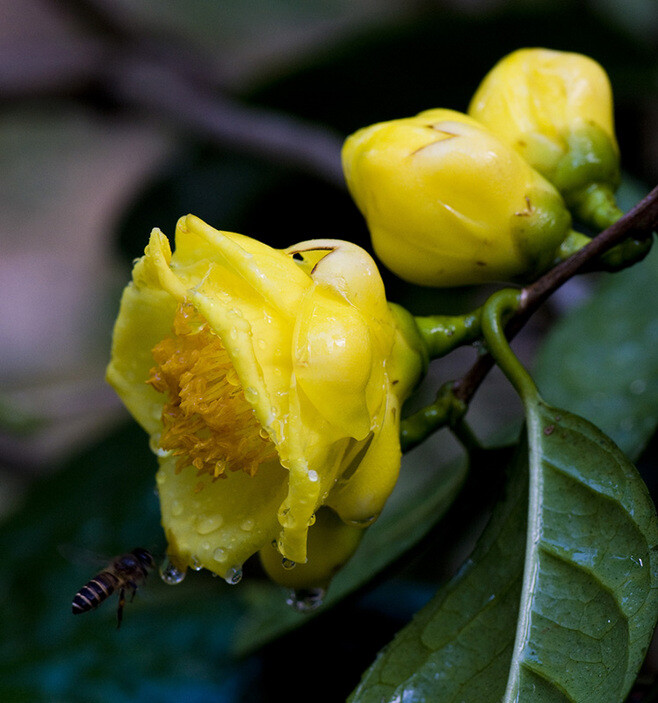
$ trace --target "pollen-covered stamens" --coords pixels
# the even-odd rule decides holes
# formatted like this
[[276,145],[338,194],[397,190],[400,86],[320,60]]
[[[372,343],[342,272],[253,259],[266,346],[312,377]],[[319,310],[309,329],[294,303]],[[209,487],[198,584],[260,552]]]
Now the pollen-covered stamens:
[[159,444],[162,449],[170,450],[178,457],[177,472],[188,466],[194,466],[199,474],[208,473],[214,479],[226,476],[226,471],[242,470],[253,476],[261,463],[277,457],[276,449],[257,419],[251,406],[245,398],[242,387],[221,339],[211,329],[203,317],[187,302],[178,307],[174,320],[172,337],[165,338],[153,348],[152,352],[156,365],[151,369],[148,383],[168,397],[162,411],[163,430]]

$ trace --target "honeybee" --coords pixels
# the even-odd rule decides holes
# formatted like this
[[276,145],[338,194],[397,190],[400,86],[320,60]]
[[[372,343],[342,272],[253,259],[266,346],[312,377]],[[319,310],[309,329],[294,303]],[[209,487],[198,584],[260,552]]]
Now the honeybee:
[[119,600],[117,614],[117,627],[121,627],[126,590],[131,591],[133,600],[138,587],[143,584],[149,573],[155,566],[155,560],[149,551],[143,548],[136,548],[131,551],[117,557],[77,592],[72,602],[72,614],[87,612],[97,607],[116,591],[119,590]]

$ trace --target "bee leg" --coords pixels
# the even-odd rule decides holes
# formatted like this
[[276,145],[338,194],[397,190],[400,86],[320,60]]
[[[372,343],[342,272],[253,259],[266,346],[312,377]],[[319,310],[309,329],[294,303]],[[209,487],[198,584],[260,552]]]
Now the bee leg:
[[128,586],[132,591],[131,599],[130,601],[131,603],[135,600],[134,599],[137,589],[137,584],[133,581],[128,582]]
[[117,614],[117,629],[120,628],[122,622],[124,603],[125,605],[125,588],[121,588],[119,594],[119,600]]

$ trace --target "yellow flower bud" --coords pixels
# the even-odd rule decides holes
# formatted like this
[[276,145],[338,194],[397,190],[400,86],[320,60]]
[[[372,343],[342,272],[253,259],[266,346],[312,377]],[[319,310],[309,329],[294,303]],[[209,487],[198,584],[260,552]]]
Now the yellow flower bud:
[[380,123],[361,129],[347,139],[343,148],[343,167],[350,192],[367,221],[375,251],[384,264],[403,279],[420,285],[457,286],[530,277],[549,266],[558,247],[570,231],[571,219],[558,192],[514,151],[475,120],[461,113],[445,109],[425,111],[414,117]]
[[484,79],[472,99],[468,112],[518,152],[536,169],[555,185],[563,195],[568,206],[574,208],[580,217],[601,227],[607,226],[619,216],[612,195],[620,180],[619,153],[614,131],[612,91],[608,77],[600,65],[590,58],[579,54],[536,48],[518,50],[500,60]]
[[135,263],[132,282],[124,289],[107,377],[138,422],[147,430],[160,465],[156,479],[171,562],[179,569],[204,567],[232,581],[247,558],[276,541],[280,556],[302,565],[307,559],[307,533],[320,506],[330,505],[343,522],[359,523],[378,515],[395,483],[400,466],[399,407],[423,370],[418,351],[412,350],[387,303],[381,278],[371,257],[358,246],[335,240],[310,240],[280,252],[243,235],[218,231],[189,215],[177,222],[175,254],[161,231],[154,229],[144,256]]

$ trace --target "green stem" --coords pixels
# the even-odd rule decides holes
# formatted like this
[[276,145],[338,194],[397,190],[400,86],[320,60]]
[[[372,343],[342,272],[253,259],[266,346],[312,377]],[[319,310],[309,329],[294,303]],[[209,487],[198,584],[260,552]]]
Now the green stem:
[[578,202],[575,207],[577,216],[589,225],[599,230],[606,229],[620,219],[624,213],[617,205],[612,188],[604,184],[596,183],[591,185],[577,198]]
[[481,327],[480,323],[481,309],[479,308],[471,312],[458,316],[436,315],[424,317],[415,317],[417,328],[426,345],[430,359],[436,359],[444,356],[456,348],[476,341],[481,336]]
[[[638,238],[630,237],[605,252],[598,258],[591,261],[585,270],[590,271],[600,271],[615,272],[631,266],[645,258],[652,246],[654,239],[650,236],[645,236]],[[559,248],[554,264],[564,261],[591,242],[591,238],[572,229]]]
[[538,391],[531,377],[511,349],[505,333],[505,324],[510,314],[515,312],[519,309],[521,301],[521,292],[511,289],[504,289],[492,295],[484,305],[482,317],[482,329],[490,354],[517,391],[525,404],[537,398]]
[[400,434],[401,448],[403,452],[408,451],[423,441],[435,431],[447,425],[456,426],[461,419],[466,410],[467,406],[456,398],[452,391],[452,382],[441,387],[438,392],[434,403],[425,407],[401,421],[400,426]]

